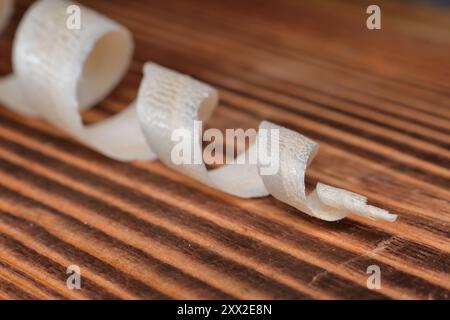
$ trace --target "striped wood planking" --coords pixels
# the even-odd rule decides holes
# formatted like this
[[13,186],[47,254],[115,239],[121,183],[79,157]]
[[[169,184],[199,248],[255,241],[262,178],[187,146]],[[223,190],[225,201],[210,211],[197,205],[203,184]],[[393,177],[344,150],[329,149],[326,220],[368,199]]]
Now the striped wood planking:
[[[449,244],[450,202],[450,58],[450,11],[399,1],[382,2],[382,31],[368,31],[365,27],[367,1],[188,1],[86,0],[82,2],[121,22],[133,32],[136,42],[135,58],[128,74],[114,93],[97,107],[83,114],[85,121],[91,123],[116,113],[134,99],[140,81],[143,62],[150,60],[192,75],[217,87],[221,95],[221,103],[207,126],[221,128],[254,127],[264,118],[298,131],[320,142],[321,150],[308,173],[309,187],[319,180],[369,196],[373,203],[400,215],[396,223],[375,222],[353,217],[337,223],[328,223],[306,216],[272,198],[243,200],[212,190],[166,168],[158,162],[119,163],[104,157],[80,145],[42,121],[23,117],[0,108],[0,297],[31,299],[235,298],[288,299],[329,298],[375,298],[448,299],[450,288],[450,248]],[[0,40],[2,75],[10,71],[9,59],[14,29],[31,1],[19,1],[12,24]],[[82,268],[82,290],[69,291],[66,287],[66,268],[73,263]],[[379,264],[382,272],[382,287],[379,291],[366,289],[366,267]]]

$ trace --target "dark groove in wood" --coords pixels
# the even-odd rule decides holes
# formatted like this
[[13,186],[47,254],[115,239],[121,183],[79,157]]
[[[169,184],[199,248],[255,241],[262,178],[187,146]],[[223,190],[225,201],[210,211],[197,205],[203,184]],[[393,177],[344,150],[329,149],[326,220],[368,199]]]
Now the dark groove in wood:
[[[97,162],[103,163],[103,166],[108,167],[112,165],[118,168],[112,169],[121,172],[126,172],[127,176],[132,176],[136,179],[141,180],[142,177],[149,176],[148,172],[126,164],[117,163],[110,161],[105,161],[105,158],[90,150],[70,141],[52,136],[38,130],[33,129],[30,133],[35,137],[38,137],[47,143],[51,141],[51,143],[57,145],[68,153],[81,155],[85,154],[95,158]],[[435,232],[437,231],[441,232],[444,236],[448,236],[448,231],[445,232],[446,229],[433,229],[433,222],[429,219],[422,219],[422,222],[418,226],[422,228],[426,225],[431,230]],[[142,183],[151,184],[154,179],[160,180],[159,184],[162,186],[166,185],[168,182],[167,178],[161,180],[160,177],[153,175]],[[176,183],[173,183],[171,189],[176,190],[182,186],[176,186]],[[32,129],[28,127],[26,128],[19,128],[22,132],[27,129]],[[440,225],[436,223],[436,228],[440,228]],[[409,219],[414,223],[415,223],[415,220]],[[191,191],[186,191],[187,195]],[[368,181],[369,184],[374,182]],[[281,204],[285,207],[289,207],[288,206]],[[220,199],[216,199],[216,201],[220,201]],[[218,207],[216,210],[220,210]],[[405,214],[407,216],[406,211]]]
[[[214,229],[214,237],[223,242],[237,243],[246,250],[244,254],[249,255],[258,248],[269,255],[256,257],[262,261],[271,259],[277,268],[281,268],[295,277],[298,269],[305,269],[305,265],[296,265],[296,261],[287,261],[274,250],[257,243],[246,237],[238,236],[232,232],[226,231],[219,226],[194,217],[187,212],[183,212],[140,193],[136,190],[129,190],[122,186],[117,185],[111,180],[100,177],[66,164],[55,159],[24,148],[19,145],[15,145],[12,151],[26,159],[30,159],[33,163],[39,163],[73,179],[83,181],[95,188],[105,189],[107,193],[113,193],[115,198],[122,198],[131,205],[135,205],[146,211],[152,208],[160,208],[156,211],[151,212],[160,216],[182,224],[187,228],[193,228],[198,232],[208,234],[208,230]],[[357,256],[351,255],[347,252],[334,246],[324,245],[304,234],[290,230],[291,234],[287,236],[282,234],[288,232],[289,227],[276,225],[273,221],[267,220],[265,227],[258,225],[258,229],[266,229],[269,234],[273,235],[281,232],[280,238],[298,239],[295,243],[309,251],[314,247],[314,251],[325,257],[333,252],[334,258],[338,256],[338,252],[346,253],[334,263],[341,263],[355,259]],[[400,239],[403,243],[407,243],[409,248],[415,248],[414,255],[406,255],[402,253],[404,245],[395,247],[394,255],[403,255],[406,261],[411,261],[415,265],[422,265],[426,268],[431,268],[441,265],[440,271],[445,272],[445,267],[450,260],[450,255],[435,251],[428,247]],[[241,210],[230,216],[230,212],[237,211],[230,207],[226,207],[222,209],[214,208],[214,211],[222,211],[222,215],[229,216],[234,219],[239,218],[244,221],[249,213]],[[417,259],[415,251],[428,252],[427,259]],[[377,236],[376,244],[392,237],[386,234],[381,241]],[[134,177],[145,177],[145,171],[138,174],[133,174]],[[204,201],[206,195],[198,195],[199,201]],[[157,181],[157,177],[153,176],[146,182]],[[311,277],[321,271],[312,270]],[[161,181],[160,185],[168,185],[167,181]],[[286,265],[292,266],[290,270],[286,270]],[[4,139],[0,139],[1,145],[5,144]],[[173,184],[169,189],[177,189]],[[367,236],[368,230],[365,231],[363,236]],[[438,256],[442,259],[442,263],[438,260]],[[427,262],[433,263],[428,267]]]
[[201,281],[186,274],[184,272],[158,260],[142,251],[106,234],[104,232],[88,226],[76,219],[41,203],[5,188],[4,186],[0,185],[0,196],[11,199],[15,201],[20,201],[21,204],[26,206],[30,209],[36,208],[40,208],[66,221],[79,230],[80,234],[87,232],[98,241],[108,243],[113,248],[127,252],[133,255],[137,261],[141,261],[142,263],[156,268],[160,274],[166,278],[181,282],[184,286],[188,287],[191,286],[203,291],[209,296],[216,299],[224,299],[231,298],[230,296],[206,284]]
[[34,296],[26,292],[12,283],[8,281],[3,279],[0,276],[0,290],[6,292],[15,299],[33,300],[37,300],[38,299]]
[[[390,168],[406,174],[413,175],[420,179],[443,187],[444,188],[450,188],[450,180],[412,165],[407,165],[399,161],[392,159],[386,157],[363,146],[356,147],[343,141],[306,128],[299,125],[294,125],[290,122],[276,118],[266,118],[266,120],[274,122],[298,132],[299,132],[313,139],[326,142],[352,153],[354,153],[367,159],[375,160],[380,163],[386,164]],[[260,115],[256,112],[235,105],[229,102],[226,102],[225,106],[247,114],[259,119]]]
[[[129,165],[106,160],[105,158],[88,149],[70,141],[51,136],[38,130],[33,130],[33,136],[37,137],[38,132],[42,141],[50,142],[70,154],[76,154],[80,156],[86,153],[90,157],[95,157],[97,163],[101,163],[105,167],[112,167],[112,171],[124,172],[125,175],[137,180],[141,180],[145,184],[154,184],[155,181],[158,181],[157,185],[163,187],[168,185],[167,191],[175,191],[181,188],[184,188],[184,194],[191,194],[193,190],[190,190],[169,179]],[[448,236],[448,232],[445,232],[442,228],[441,230],[432,228],[433,225],[431,220],[427,219],[422,219],[422,223],[418,225],[422,228],[426,224],[428,228],[435,232],[438,231],[442,232],[444,236]],[[279,202],[274,202],[278,205],[292,209],[293,213],[297,211]],[[224,205],[223,201],[221,204],[215,206],[215,210],[221,210],[219,205]],[[206,195],[199,193],[198,198],[205,198]],[[63,164],[60,162],[56,162],[55,167],[59,167]],[[375,231],[374,229],[369,229],[364,231],[365,233]],[[49,157],[48,156],[40,162],[45,163]],[[216,197],[215,201],[220,201],[220,199]],[[19,145],[15,145],[16,149],[20,147]],[[25,130],[25,128],[21,128],[21,132]],[[90,179],[89,174],[85,178]],[[11,144],[12,140],[7,142]],[[30,150],[25,148],[26,152]],[[68,170],[73,169],[70,166]],[[107,184],[112,183],[109,180]],[[416,221],[411,219],[413,223]],[[440,227],[438,224],[436,228]],[[149,177],[146,179],[143,177]]]
[[[294,98],[298,100],[312,104],[325,109],[332,110],[345,115],[377,125],[381,127],[390,129],[409,136],[423,140],[444,148],[450,148],[450,143],[444,143],[435,139],[428,137],[410,130],[399,128],[382,122],[367,116],[358,115],[348,111],[346,111],[328,104],[321,103],[291,92],[283,91],[253,83],[247,80],[250,83],[266,90]],[[314,91],[340,101],[347,102],[361,109],[365,108],[378,110],[376,107],[370,104],[366,104],[355,100],[326,93],[311,87],[303,86],[308,90]],[[407,122],[420,125],[426,128],[450,134],[450,130],[445,130],[419,121],[415,121],[389,112],[384,110],[378,112],[392,117],[404,120]],[[243,91],[221,85],[217,83],[215,84],[225,89],[239,94],[243,94]]]
[[121,284],[125,289],[142,298],[161,299],[168,299],[169,297],[148,286],[140,281],[119,271],[112,266],[93,256],[57,238],[43,228],[30,222],[10,214],[3,210],[0,210],[0,221],[26,233],[33,236],[35,240],[65,256],[70,260],[84,266],[88,266],[90,270],[95,270],[95,273],[107,276],[108,280],[118,285]]
[[[27,261],[35,267],[39,267],[46,270],[52,277],[59,280],[64,287],[67,279],[66,266],[63,266],[27,247],[20,242],[9,237],[4,234],[0,234],[0,241],[14,252],[15,257],[23,261]],[[118,297],[104,290],[94,283],[87,279],[83,278],[82,288],[83,287],[82,293],[93,299],[117,299]]]
[[[310,264],[296,260],[291,256],[275,250],[252,239],[227,230],[217,225],[195,217],[188,212],[177,209],[165,203],[156,200],[135,190],[130,190],[122,186],[116,184],[112,181],[68,166],[63,163],[48,157],[39,157],[28,150],[26,153],[18,152],[28,159],[32,159],[41,164],[49,167],[73,179],[83,181],[95,188],[103,189],[107,192],[113,194],[115,198],[120,198],[132,205],[138,206],[141,210],[148,211],[155,207],[159,210],[152,209],[152,213],[165,218],[182,225],[188,229],[190,228],[213,237],[217,240],[247,256],[252,256],[261,263],[271,261],[271,266],[300,280],[307,282],[311,281],[316,274],[325,271]],[[322,243],[298,232],[294,239],[299,239],[297,243],[299,245],[310,247],[325,257],[329,253],[333,252],[335,256],[340,258],[335,263],[339,263],[346,260],[354,259],[356,255]],[[356,286],[347,292],[351,297],[355,297],[361,293]],[[339,289],[345,284],[339,276],[335,276],[342,284]],[[338,251],[342,251],[342,257],[338,256]],[[251,254],[257,251],[260,253],[255,256]],[[299,269],[305,270],[300,274],[298,272]],[[333,288],[327,288],[331,293]],[[216,230],[211,234],[210,230]],[[342,292],[339,296],[345,296]],[[329,277],[334,275],[330,272]]]
[[[439,156],[435,154],[408,145],[403,143],[388,139],[380,135],[374,134],[352,126],[343,124],[337,121],[334,121],[324,117],[316,116],[315,114],[277,102],[259,97],[255,95],[228,87],[216,84],[219,88],[223,88],[227,90],[238,94],[242,96],[253,100],[262,102],[286,110],[295,114],[299,114],[313,120],[330,125],[335,128],[341,129],[345,132],[351,132],[356,134],[369,140],[378,142],[382,144],[390,146],[396,149],[404,151],[406,153],[436,164],[446,168],[450,168],[450,161],[448,158]],[[312,101],[305,98],[300,98],[305,102],[307,102],[322,108],[336,111],[338,109],[322,103]],[[390,126],[374,120],[370,120],[369,122],[380,125],[382,125],[386,128],[389,128]],[[367,118],[355,115],[352,117],[366,120]],[[350,115],[350,112],[341,111],[339,113]],[[225,99],[222,99],[228,104],[231,103]],[[444,143],[443,147],[448,147]],[[428,138],[424,139],[421,140],[428,140]]]
[[[67,298],[63,295],[62,295],[58,292],[52,289],[47,286],[43,285],[24,272],[19,270],[16,268],[10,265],[3,262],[0,262],[0,269],[8,270],[10,272],[18,276],[19,277],[27,280],[34,284],[34,286],[47,293],[55,299],[62,299]],[[0,220],[4,212],[0,210]]]
[[[429,182],[435,185],[438,184],[445,188],[450,188],[450,180],[416,167],[406,165],[403,163],[386,157],[363,147],[356,148],[352,145],[342,141],[305,128],[304,127],[294,126],[290,123],[285,123],[279,119],[267,119],[275,122],[302,133],[307,136],[322,141],[326,141],[334,145],[346,150],[351,153],[355,153],[365,158],[377,160],[378,162],[386,164],[391,168],[404,173],[411,174],[422,180]],[[29,136],[39,137],[44,141],[52,140],[54,143],[61,142],[60,146],[67,142],[67,140],[55,137],[51,137],[36,129],[22,124],[10,118],[0,118],[0,124],[24,132],[28,132]],[[227,102],[222,104],[231,109],[250,115],[255,118],[260,119],[259,114],[253,111],[248,110]],[[79,149],[79,144],[75,146]]]
[[94,211],[103,216],[120,223],[124,228],[128,228],[137,232],[145,237],[164,244],[201,262],[206,263],[223,273],[235,277],[240,281],[249,285],[258,287],[262,291],[269,293],[275,298],[305,298],[306,296],[281,284],[264,277],[257,272],[244,266],[220,256],[210,250],[191,243],[174,235],[162,228],[151,224],[141,219],[130,216],[118,208],[99,201],[92,197],[62,185],[56,182],[48,180],[25,169],[8,162],[4,159],[0,159],[0,164],[1,170],[6,169],[8,174],[42,188],[43,186],[50,193],[55,194],[62,198],[77,202],[82,206]]

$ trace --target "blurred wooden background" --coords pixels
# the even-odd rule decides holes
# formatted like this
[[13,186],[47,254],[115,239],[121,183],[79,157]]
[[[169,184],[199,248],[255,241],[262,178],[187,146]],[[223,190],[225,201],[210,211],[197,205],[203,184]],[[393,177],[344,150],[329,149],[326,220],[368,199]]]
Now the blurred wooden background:
[[[221,102],[208,125],[220,128],[255,127],[263,118],[288,127],[321,142],[321,149],[308,174],[310,186],[320,181],[367,195],[372,203],[399,215],[396,223],[373,222],[353,216],[336,224],[319,221],[269,197],[251,200],[238,199],[210,189],[166,168],[158,162],[120,163],[106,158],[80,145],[46,123],[21,116],[0,107],[0,298],[96,298],[293,298],[399,298],[448,299],[450,287],[450,248],[449,244],[450,196],[450,7],[433,7],[409,1],[377,1],[382,10],[382,30],[370,31],[366,27],[368,1],[272,1],[172,0],[156,1],[83,0],[86,4],[122,23],[133,32],[136,43],[135,57],[128,75],[111,96],[83,116],[87,122],[96,122],[124,108],[136,95],[144,61],[153,61],[191,75],[215,86],[220,90]],[[31,1],[18,1],[12,24],[0,38],[1,75],[10,72],[10,51],[15,27]],[[77,264],[82,270],[82,289],[71,291],[66,288],[66,267]],[[381,290],[368,290],[366,268],[374,264],[380,266],[382,274]]]

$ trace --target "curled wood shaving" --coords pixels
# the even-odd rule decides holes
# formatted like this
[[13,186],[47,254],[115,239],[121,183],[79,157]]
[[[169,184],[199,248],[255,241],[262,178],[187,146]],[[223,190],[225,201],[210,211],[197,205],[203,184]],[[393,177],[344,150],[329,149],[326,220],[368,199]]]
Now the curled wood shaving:
[[149,159],[154,158],[145,142],[138,124],[134,105],[108,120],[89,126],[84,125],[79,110],[90,108],[109,94],[122,78],[130,63],[134,46],[131,34],[126,28],[94,11],[80,5],[82,17],[80,30],[69,29],[66,24],[68,16],[66,9],[74,3],[66,1],[43,0],[35,2],[28,10],[20,23],[14,40],[13,53],[13,67],[14,73],[0,80],[0,101],[11,109],[21,113],[41,118],[66,131],[81,142],[110,157],[118,160]]
[[[265,145],[270,150],[275,142],[279,151],[276,155],[279,169],[275,174],[261,174],[263,166],[261,160],[254,164],[230,164],[208,171],[204,163],[175,165],[171,154],[177,142],[172,139],[172,132],[182,129],[196,139],[194,147],[201,151],[201,133],[196,131],[194,121],[207,119],[218,102],[218,92],[208,85],[174,71],[149,62],[144,68],[144,78],[141,84],[137,102],[138,117],[150,147],[159,159],[169,167],[219,190],[241,197],[258,197],[270,194],[276,198],[312,216],[329,221],[339,220],[353,213],[373,219],[394,221],[397,217],[384,210],[366,204],[367,198],[349,191],[319,183],[313,192],[307,196],[305,188],[305,175],[307,167],[317,152],[318,144],[298,133],[265,120],[260,124],[257,142],[252,147]],[[265,133],[275,129],[279,134],[277,140],[269,139]],[[258,161],[261,156],[258,150]]]
[[[159,158],[163,163],[177,171],[221,191],[244,198],[270,195],[312,216],[329,221],[339,220],[353,213],[373,219],[394,221],[397,217],[384,210],[366,204],[367,199],[355,193],[320,183],[312,193],[306,195],[305,184],[305,172],[317,151],[317,143],[293,131],[267,121],[261,122],[255,144],[237,157],[246,157],[254,151],[258,155],[255,163],[225,165],[217,169],[208,170],[202,159],[197,163],[185,164],[175,164],[171,156],[175,143],[172,139],[172,132],[181,129],[194,139],[194,152],[201,152],[201,132],[195,128],[194,121],[207,121],[218,101],[217,91],[209,85],[153,63],[146,63],[136,106],[133,104],[119,114],[99,124],[84,126],[79,111],[91,107],[104,98],[120,81],[128,67],[133,50],[132,37],[126,28],[92,10],[81,6],[83,15],[82,26],[79,30],[72,30],[66,27],[67,7],[74,3],[66,1],[41,0],[32,5],[20,23],[14,43],[13,61],[14,73],[0,81],[0,101],[11,109],[24,114],[41,118],[66,131],[81,142],[114,159],[123,160]],[[266,164],[262,160],[261,146],[276,151],[277,171],[265,175]],[[276,140],[269,138],[266,132],[277,132]]]

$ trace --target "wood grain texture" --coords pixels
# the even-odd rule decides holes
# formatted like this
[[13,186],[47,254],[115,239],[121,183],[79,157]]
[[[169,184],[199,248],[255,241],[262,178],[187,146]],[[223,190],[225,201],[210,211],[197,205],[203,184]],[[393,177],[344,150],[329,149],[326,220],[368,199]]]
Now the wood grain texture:
[[[84,0],[86,4],[122,23],[134,33],[136,51],[130,71],[117,89],[101,104],[83,115],[86,122],[96,122],[122,110],[136,96],[144,61],[152,61],[194,76],[218,88],[221,96],[220,105],[207,125],[222,129],[255,127],[263,118],[288,127],[321,142],[321,148],[308,173],[309,186],[319,181],[367,195],[372,203],[399,215],[396,223],[373,222],[354,216],[337,223],[329,223],[312,218],[270,197],[247,200],[225,195],[169,170],[157,161],[122,163],[108,159],[82,146],[45,122],[21,116],[0,107],[0,299],[135,299],[198,298],[307,299],[311,298],[390,299],[450,299],[450,293],[450,57],[450,11],[401,1],[382,1],[382,31],[368,31],[365,25],[367,1],[190,1]],[[13,21],[0,40],[1,74],[8,74],[13,31],[31,1],[18,1]],[[82,269],[82,290],[66,289],[66,268],[74,263]],[[367,290],[367,266],[377,264],[382,270],[382,289]]]

